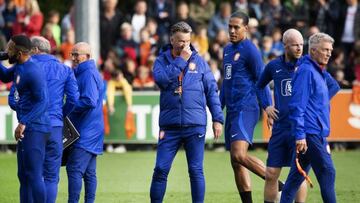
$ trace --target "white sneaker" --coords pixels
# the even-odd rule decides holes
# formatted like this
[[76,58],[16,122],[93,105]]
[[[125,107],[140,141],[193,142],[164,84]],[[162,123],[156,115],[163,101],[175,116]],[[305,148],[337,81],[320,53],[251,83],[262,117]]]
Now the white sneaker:
[[117,147],[112,151],[115,153],[126,153],[126,149],[124,145],[121,145]]
[[106,147],[106,152],[110,153],[114,152],[114,149],[112,145],[111,144]]

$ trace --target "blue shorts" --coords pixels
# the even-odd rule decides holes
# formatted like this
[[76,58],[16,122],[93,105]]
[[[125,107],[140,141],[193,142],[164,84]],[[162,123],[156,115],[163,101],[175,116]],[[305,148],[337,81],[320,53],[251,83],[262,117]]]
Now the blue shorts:
[[295,148],[295,137],[291,135],[291,133],[290,129],[281,129],[277,128],[277,129],[273,128],[272,133],[268,146],[268,153],[267,164],[265,164],[269,167],[279,168],[287,166],[290,166],[290,164],[292,160],[292,156],[294,152]]
[[239,112],[227,112],[225,126],[225,145],[227,150],[230,150],[231,147],[231,143],[238,140],[242,140],[247,142],[252,145],[253,139],[253,133],[256,125],[259,119],[259,109],[255,109],[253,110],[243,110]]

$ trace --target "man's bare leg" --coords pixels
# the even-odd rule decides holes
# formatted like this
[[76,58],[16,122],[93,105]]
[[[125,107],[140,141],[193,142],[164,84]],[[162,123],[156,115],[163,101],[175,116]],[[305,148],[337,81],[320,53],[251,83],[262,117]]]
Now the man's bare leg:
[[278,179],[280,175],[281,169],[282,168],[268,167],[266,169],[265,181],[264,194],[264,198],[265,202],[275,202],[276,199],[278,194]]

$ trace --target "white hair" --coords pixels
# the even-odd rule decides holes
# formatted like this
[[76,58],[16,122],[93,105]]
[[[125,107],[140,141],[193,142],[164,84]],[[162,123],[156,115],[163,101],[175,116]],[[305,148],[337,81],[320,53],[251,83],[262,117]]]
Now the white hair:
[[310,35],[309,42],[309,54],[311,49],[317,47],[320,43],[324,42],[328,42],[332,44],[334,43],[334,39],[329,35],[325,33],[316,33],[311,36]]

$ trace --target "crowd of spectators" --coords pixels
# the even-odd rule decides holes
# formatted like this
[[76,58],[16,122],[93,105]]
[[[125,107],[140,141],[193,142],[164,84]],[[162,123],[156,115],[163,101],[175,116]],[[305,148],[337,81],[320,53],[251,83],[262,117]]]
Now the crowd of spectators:
[[[235,0],[231,1],[189,0],[185,1],[165,0],[141,0],[125,2],[118,2],[118,0],[100,0],[100,45],[101,49],[99,67],[105,81],[111,81],[111,88],[123,88],[128,91],[129,87],[135,90],[158,90],[152,78],[152,65],[162,46],[169,42],[169,27],[176,22],[185,20],[193,29],[192,43],[199,53],[207,60],[216,80],[220,86],[223,76],[222,66],[223,48],[228,42],[227,23],[232,12],[240,10],[250,15],[249,28],[249,37],[258,47],[261,52],[265,64],[270,60],[284,53],[284,48],[281,41],[283,31],[289,28],[295,28],[301,31],[306,41],[311,34],[318,32],[324,32],[330,34],[335,40],[335,47],[328,70],[336,79],[342,88],[349,88],[360,83],[360,5],[357,0]],[[12,35],[23,33],[29,36],[41,35],[50,41],[53,53],[71,67],[70,51],[75,41],[74,14],[73,6],[64,16],[55,10],[47,11],[46,15],[40,10],[37,0],[0,0],[0,47],[3,51],[7,41]],[[132,5],[132,9],[124,10],[119,9],[119,3]],[[9,87],[0,83],[0,91],[5,90]],[[307,46],[305,42],[304,52],[307,53]]]

